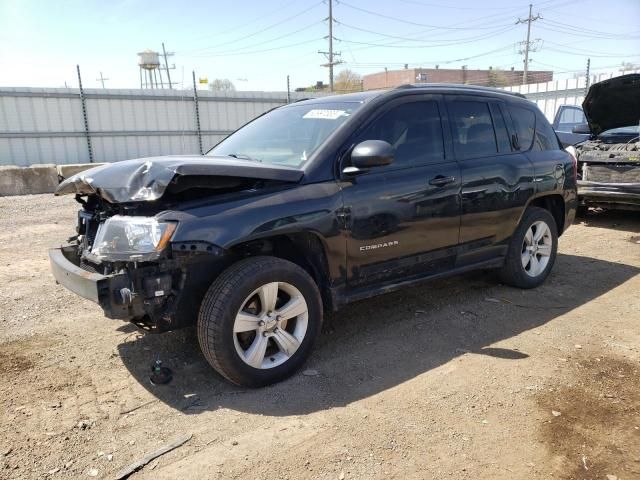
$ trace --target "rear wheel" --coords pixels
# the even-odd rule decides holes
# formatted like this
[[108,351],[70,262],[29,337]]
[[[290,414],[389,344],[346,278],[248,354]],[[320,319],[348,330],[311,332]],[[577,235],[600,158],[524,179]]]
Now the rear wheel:
[[549,274],[554,264],[557,253],[558,237],[557,228],[554,218],[547,210],[537,207],[529,207],[525,213],[523,219],[511,238],[505,263],[500,272],[501,280],[509,285],[521,288],[534,288],[541,284]]
[[213,283],[205,295],[200,311],[198,322],[198,339],[205,358],[222,375],[235,384],[252,387],[258,387],[279,381],[291,375],[308,357],[322,324],[322,306],[319,293],[314,281],[302,268],[288,261],[272,257],[253,257],[239,262],[222,273]]

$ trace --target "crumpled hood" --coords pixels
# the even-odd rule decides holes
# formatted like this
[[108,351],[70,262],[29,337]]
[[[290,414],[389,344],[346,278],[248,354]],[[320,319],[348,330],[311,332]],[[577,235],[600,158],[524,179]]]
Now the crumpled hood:
[[268,165],[257,162],[224,157],[204,156],[162,156],[128,160],[100,166],[84,171],[70,177],[62,182],[55,191],[55,195],[74,194],[97,194],[111,203],[120,203],[157,200],[163,195],[172,181],[184,176],[228,177],[269,180],[297,183],[303,176],[302,170],[280,166]]
[[582,104],[584,112],[592,132],[597,135],[607,130],[622,127],[636,125],[640,122],[640,74],[628,74],[593,84],[590,88]]

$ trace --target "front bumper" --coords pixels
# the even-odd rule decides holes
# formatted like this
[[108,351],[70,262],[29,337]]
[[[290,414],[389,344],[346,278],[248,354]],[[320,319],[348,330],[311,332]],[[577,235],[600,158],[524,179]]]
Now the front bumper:
[[127,273],[104,275],[84,270],[76,263],[77,255],[75,246],[69,245],[50,249],[49,256],[52,272],[57,282],[78,295],[99,304],[108,318],[127,319],[134,319],[136,315],[136,310],[129,300],[124,289],[130,290],[132,281]]
[[583,181],[578,180],[578,195],[580,204],[588,206],[600,206],[616,208],[621,208],[640,209],[640,184],[636,183],[606,183]]
[[104,274],[86,270],[87,265],[81,263],[77,245],[72,244],[49,250],[49,255],[52,272],[58,283],[75,293],[100,305],[106,317],[131,321],[141,328],[154,333],[158,333],[184,327],[193,324],[198,315],[201,300],[212,281],[231,261],[220,248],[200,242],[174,243],[172,253],[154,262],[106,264],[94,269],[103,272],[113,270],[114,274]]

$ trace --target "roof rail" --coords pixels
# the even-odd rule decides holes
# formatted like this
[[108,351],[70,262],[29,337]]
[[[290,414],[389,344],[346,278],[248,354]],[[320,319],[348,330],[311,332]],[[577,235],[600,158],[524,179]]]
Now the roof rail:
[[397,90],[404,89],[415,88],[416,86],[420,86],[423,84],[403,84],[393,88],[393,90]]
[[427,87],[444,87],[442,88],[451,87],[458,87],[466,88],[472,90],[483,90],[496,91],[500,93],[504,93],[510,95],[526,99],[526,96],[518,92],[514,92],[495,87],[491,87],[469,84],[440,83],[416,83],[412,84],[403,84],[396,87],[391,90],[402,90],[414,88]]

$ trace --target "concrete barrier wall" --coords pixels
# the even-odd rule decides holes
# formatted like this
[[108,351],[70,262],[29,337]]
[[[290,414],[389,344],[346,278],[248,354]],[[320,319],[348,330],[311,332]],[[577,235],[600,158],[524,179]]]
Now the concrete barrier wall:
[[48,193],[52,193],[59,183],[58,175],[56,165],[50,164],[45,164],[28,167],[0,166],[0,196]]
[[53,193],[58,185],[60,181],[80,172],[103,164],[90,163],[88,164],[80,164],[58,165],[50,164],[36,165],[27,167],[9,166],[0,166],[0,196],[8,196],[34,194]]

